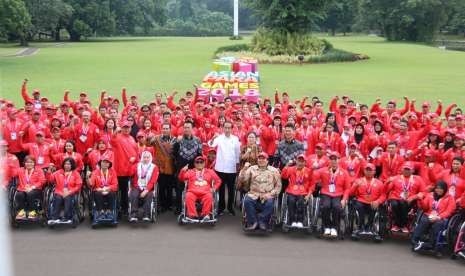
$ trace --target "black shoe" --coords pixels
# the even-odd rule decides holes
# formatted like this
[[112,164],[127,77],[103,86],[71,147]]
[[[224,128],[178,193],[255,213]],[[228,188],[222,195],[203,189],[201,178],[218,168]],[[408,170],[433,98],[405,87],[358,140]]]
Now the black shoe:
[[374,240],[377,242],[382,242],[383,240],[383,238],[379,235],[375,235]]
[[228,209],[228,213],[233,216],[235,216],[236,215],[235,210],[231,208],[232,209]]

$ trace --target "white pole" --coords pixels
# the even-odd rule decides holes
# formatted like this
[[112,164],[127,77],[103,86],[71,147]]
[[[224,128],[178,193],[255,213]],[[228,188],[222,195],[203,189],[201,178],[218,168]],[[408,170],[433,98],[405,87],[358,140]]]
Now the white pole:
[[[8,222],[9,223],[7,206],[8,206],[6,195],[7,193],[0,189],[0,276],[8,276],[12,275],[11,266],[11,257]],[[4,172],[3,170],[5,163],[5,157],[0,155],[0,187],[3,186],[3,176]],[[0,136],[0,140],[2,139]]]
[[234,0],[234,36],[239,36],[239,0]]

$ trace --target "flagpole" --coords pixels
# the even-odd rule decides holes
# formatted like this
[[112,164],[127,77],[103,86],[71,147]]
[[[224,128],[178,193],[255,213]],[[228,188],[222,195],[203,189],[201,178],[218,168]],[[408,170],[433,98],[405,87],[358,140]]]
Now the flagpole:
[[239,0],[234,0],[234,36],[239,36]]

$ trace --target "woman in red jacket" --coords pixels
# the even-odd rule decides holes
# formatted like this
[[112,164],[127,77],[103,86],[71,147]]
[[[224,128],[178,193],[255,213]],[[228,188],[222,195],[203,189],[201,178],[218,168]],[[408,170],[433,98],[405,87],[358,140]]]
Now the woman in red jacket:
[[98,165],[99,168],[94,170],[89,180],[88,180],[91,190],[94,194],[94,198],[96,206],[97,214],[97,219],[107,218],[112,215],[113,203],[115,199],[118,189],[118,185],[117,176],[115,171],[112,167],[112,163],[109,158],[103,156]]
[[[362,233],[373,233],[371,228],[373,224],[374,216],[379,207],[386,201],[386,192],[385,185],[379,180],[374,178],[374,176],[376,169],[374,165],[368,162],[364,167],[364,177],[356,179],[351,189],[350,194],[355,197],[355,208],[359,215],[360,226],[358,225],[359,229],[352,234],[355,237]],[[377,240],[381,240],[379,233],[374,233]],[[365,223],[367,216],[369,222]]]
[[337,229],[339,229],[340,221],[340,215],[343,209],[346,206],[350,191],[350,177],[346,170],[342,169],[339,164],[340,156],[338,152],[332,152],[329,156],[330,161],[329,166],[321,169],[314,172],[313,185],[320,183],[321,187],[320,193],[321,201],[322,222],[325,236],[329,236],[336,238],[338,235]]
[[112,150],[107,147],[107,143],[101,138],[100,138],[97,143],[95,149],[91,151],[87,157],[86,163],[90,166],[91,170],[92,171],[98,168],[98,164],[100,160],[102,160],[105,155],[112,164],[114,160],[113,155],[114,155]]
[[410,210],[414,205],[415,201],[422,196],[422,193],[425,187],[424,182],[419,176],[413,175],[414,169],[414,165],[410,162],[405,162],[402,167],[402,174],[396,176],[386,182],[388,193],[388,199],[392,210],[393,220],[392,231],[396,232],[400,230],[404,233],[409,233],[409,229],[407,228],[408,220],[408,214]]
[[45,176],[42,170],[35,167],[35,160],[32,156],[28,156],[24,159],[25,167],[20,169],[18,173],[19,181],[15,197],[16,211],[18,212],[16,218],[18,220],[23,220],[27,218],[31,220],[36,220],[38,217],[38,213],[39,203],[41,200],[42,193],[42,189],[46,181]]
[[158,178],[159,172],[158,168],[152,161],[152,155],[150,151],[145,151],[141,153],[141,161],[133,167],[133,175],[131,183],[131,189],[129,195],[129,199],[131,203],[131,212],[129,222],[138,222],[137,214],[139,207],[139,199],[143,198],[144,202],[143,209],[144,207],[144,212],[142,220],[146,222],[150,221],[150,210],[152,202],[153,194],[154,189]]
[[[433,192],[420,197],[418,204],[423,213],[420,220],[413,233],[412,238],[413,247],[415,251],[423,249],[436,249],[436,241],[438,233],[445,227],[447,227],[447,219],[451,217],[456,208],[456,204],[454,198],[447,194],[447,184],[443,181],[438,181]],[[430,231],[430,244],[425,244],[421,239],[422,236],[428,232],[426,231]]]
[[[63,160],[61,166],[62,168],[51,175],[49,182],[55,184],[55,188],[54,195],[51,218],[49,219],[48,224],[51,225],[61,222],[66,223],[71,223],[73,218],[73,198],[80,192],[82,185],[82,180],[78,171],[75,159],[68,157]],[[61,209],[64,204],[64,217],[60,220]]]
[[188,169],[187,165],[179,172],[179,181],[187,181],[187,190],[185,198],[185,203],[187,210],[187,217],[193,219],[197,219],[199,216],[197,212],[195,202],[200,199],[202,203],[202,210],[200,216],[204,222],[211,219],[210,214],[212,210],[212,203],[213,199],[212,194],[212,189],[217,191],[221,184],[221,180],[213,170],[205,168],[205,164],[206,158],[202,156],[195,157],[195,169]]
[[314,192],[314,187],[311,182],[312,172],[309,168],[305,167],[306,163],[305,155],[302,154],[296,157],[296,166],[290,167],[288,163],[284,168],[281,175],[282,179],[288,179],[289,183],[286,190],[287,196],[287,203],[289,218],[289,224],[293,227],[303,227],[304,214],[303,209],[310,196]]
[[[59,153],[53,156],[53,160],[55,160],[55,164],[59,166],[64,163],[64,160],[68,158],[72,158],[75,162],[77,172],[80,173],[84,168],[83,158],[81,154],[77,153],[75,150],[75,144],[72,140],[68,140],[65,144],[65,148],[63,153]],[[59,167],[59,169],[64,169],[61,167]]]

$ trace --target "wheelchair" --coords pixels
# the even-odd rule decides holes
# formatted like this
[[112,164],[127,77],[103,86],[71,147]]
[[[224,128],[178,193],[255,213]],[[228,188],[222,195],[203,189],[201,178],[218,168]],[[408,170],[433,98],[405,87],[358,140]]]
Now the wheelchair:
[[[420,240],[424,245],[419,250],[415,250],[415,246],[413,243],[411,248],[412,252],[431,254],[440,259],[448,250],[451,243],[449,232],[454,221],[452,216],[451,218],[447,219],[442,223],[441,228],[436,237],[434,237],[435,241],[435,246],[432,246],[433,241],[430,240],[430,232],[433,229],[430,229],[421,236]],[[419,211],[415,220],[413,230],[417,227],[420,221],[425,215],[423,211]]]
[[[263,232],[265,233],[269,233],[273,232],[274,228],[280,224],[281,220],[281,215],[279,207],[279,196],[278,196],[274,198],[273,207],[273,214],[272,214],[269,222],[268,223],[268,231]],[[252,230],[248,230],[246,229],[247,223],[247,215],[245,209],[245,197],[247,196],[247,192],[242,195],[241,202],[242,226],[243,231],[247,233],[260,232],[262,232],[256,229]]]
[[91,215],[90,217],[91,219],[91,227],[94,229],[98,228],[98,226],[110,226],[117,227],[118,223],[119,213],[119,192],[116,192],[115,198],[114,199],[112,203],[111,201],[111,214],[102,218],[101,217],[99,218],[97,213],[95,199],[95,192],[91,191],[89,191],[89,202],[90,206],[89,211]]
[[312,218],[314,202],[313,196],[310,197],[308,201],[304,202],[304,206],[296,206],[296,209],[300,207],[301,208],[300,212],[303,212],[303,217],[302,226],[293,226],[291,221],[289,219],[289,215],[287,202],[288,198],[288,194],[284,193],[282,198],[280,218],[281,218],[281,227],[283,232],[288,232],[292,229],[293,230],[304,230],[306,234],[311,234],[313,231]]
[[[157,221],[158,217],[158,194],[159,188],[157,183],[153,191],[153,195],[151,200],[151,204],[149,217],[151,223],[155,223]],[[144,199],[139,198],[139,207],[136,214],[137,214],[138,221],[136,222],[145,222],[141,219],[143,215],[143,209]],[[132,207],[133,209],[129,196],[132,189],[130,184],[129,183],[128,196],[128,220],[130,223],[130,220],[132,212]]]
[[[80,223],[84,221],[85,217],[85,204],[83,200],[83,194],[82,190],[76,194],[72,196],[72,202],[74,207],[72,211],[73,211],[72,218],[71,222],[66,222],[61,220],[52,224],[47,221],[47,225],[52,229],[59,226],[65,226],[67,225],[73,227],[71,228],[76,228]],[[53,185],[47,192],[47,202],[46,207],[47,218],[50,219],[54,211],[54,200],[55,202],[54,195],[55,188]],[[64,213],[64,209],[60,212],[63,218]]]
[[350,199],[348,204],[349,212],[349,225],[348,230],[351,234],[351,239],[355,241],[362,239],[369,239],[375,242],[382,242],[386,235],[387,231],[387,213],[386,215],[387,210],[386,203],[379,206],[375,212],[373,218],[373,224],[369,226],[368,225],[369,229],[362,229],[361,224],[360,217],[355,205],[356,200],[354,198]]
[[400,231],[398,232],[393,232],[392,230],[392,226],[394,226],[394,216],[391,205],[388,199],[385,204],[386,204],[386,219],[387,217],[386,226],[386,236],[394,237],[402,239],[409,239],[414,230],[416,221],[418,221],[418,214],[419,216],[418,208],[416,204],[409,210],[407,217],[407,223],[406,227],[409,229],[409,233],[404,233]]
[[[321,210],[321,199],[319,189],[314,193],[313,208],[312,225],[314,233],[317,233],[317,237],[322,238],[322,237],[330,239],[335,239],[332,237],[324,235],[324,231]],[[347,205],[341,210],[341,217],[340,215],[341,220],[336,230],[338,234],[337,239],[343,240],[346,235],[351,235],[349,224],[350,224],[349,215],[349,204],[345,204]],[[317,196],[314,195],[317,194]]]
[[10,224],[13,228],[17,228],[21,225],[32,224],[39,225],[43,227],[47,225],[47,210],[46,212],[48,190],[51,189],[47,186],[45,186],[42,191],[41,199],[36,202],[38,213],[37,219],[26,219],[18,220],[16,219],[17,211],[17,207],[15,201],[17,193],[17,180],[13,180],[11,184],[9,185],[8,190],[9,211],[10,215]]
[[451,218],[448,227],[448,239],[450,243],[450,248],[452,252],[451,258],[454,259],[460,258],[459,259],[465,260],[465,209],[459,209]]
[[[188,186],[186,181],[184,187],[182,194],[182,206],[181,211],[177,219],[179,225],[192,224],[208,224],[212,226],[215,226],[218,220],[218,215],[219,193],[216,191],[212,191],[212,206],[210,215],[210,219],[207,220],[195,218],[191,218],[187,216],[186,197],[187,188]],[[201,213],[200,212],[202,208],[202,203],[197,199],[196,206],[197,213]]]

